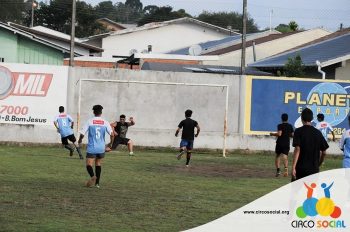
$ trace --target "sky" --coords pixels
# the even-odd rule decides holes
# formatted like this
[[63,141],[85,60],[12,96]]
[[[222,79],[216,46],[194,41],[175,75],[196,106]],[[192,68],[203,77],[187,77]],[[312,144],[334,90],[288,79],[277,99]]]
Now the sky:
[[[344,27],[350,27],[350,0],[247,0],[248,3],[247,10],[251,18],[253,18],[260,29],[269,28],[271,18],[271,24],[273,28],[281,23],[286,24],[293,20],[297,22],[300,28],[307,29],[321,27],[333,31],[338,30],[342,22]],[[217,12],[222,11],[229,12],[233,11],[242,13],[243,4],[243,0],[157,0],[140,0],[143,4],[143,6],[151,5],[164,6],[168,5],[172,6],[174,10],[183,9],[193,16],[198,16],[202,11]],[[95,5],[102,1],[96,0],[85,0],[85,2]],[[126,2],[123,0],[112,0],[113,3],[120,2]]]

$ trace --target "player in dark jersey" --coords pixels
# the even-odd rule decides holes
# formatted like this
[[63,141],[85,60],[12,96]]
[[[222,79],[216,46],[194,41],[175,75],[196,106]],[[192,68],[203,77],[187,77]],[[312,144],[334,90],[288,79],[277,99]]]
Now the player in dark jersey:
[[134,155],[133,150],[133,141],[130,139],[126,137],[127,131],[128,131],[128,127],[135,125],[135,122],[133,117],[131,117],[129,118],[129,122],[126,122],[126,117],[123,113],[121,116],[120,114],[120,120],[119,122],[117,121],[113,123],[111,123],[111,126],[114,132],[114,140],[111,149],[114,150],[116,149],[119,144],[127,145],[129,153],[129,155]]
[[[193,112],[189,109],[185,111],[185,115],[186,119],[181,121],[178,126],[177,130],[176,130],[175,134],[176,138],[181,129],[183,129],[181,138],[180,147],[180,152],[177,156],[177,159],[181,159],[182,155],[186,152],[187,153],[186,166],[188,168],[191,157],[191,153],[193,148],[194,137],[198,137],[200,130],[199,123],[198,125],[197,121],[191,119],[192,113]],[[196,128],[196,134],[194,134],[194,128]]]
[[288,175],[288,155],[290,148],[290,137],[293,137],[293,134],[294,130],[292,125],[288,123],[288,114],[284,113],[281,116],[282,123],[277,125],[277,132],[270,133],[271,136],[275,136],[277,137],[275,150],[276,156],[275,160],[276,172],[276,177],[280,176],[281,175],[280,166],[280,160],[283,159],[284,169],[284,176],[287,177]]
[[306,108],[301,112],[301,118],[303,126],[295,130],[293,138],[294,153],[293,157],[292,174],[292,181],[314,174],[319,172],[319,168],[323,162],[326,155],[326,150],[329,146],[327,142],[320,131],[312,126],[311,122],[313,119],[313,113],[310,109]]

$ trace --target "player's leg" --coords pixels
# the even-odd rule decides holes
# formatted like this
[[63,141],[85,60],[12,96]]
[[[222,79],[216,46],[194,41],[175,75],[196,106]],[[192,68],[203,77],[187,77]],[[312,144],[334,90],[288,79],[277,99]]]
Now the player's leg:
[[191,158],[193,146],[193,141],[188,141],[188,143],[186,147],[187,152],[186,157],[186,167],[189,167],[189,163]]
[[96,156],[93,154],[87,153],[86,158],[86,167],[87,171],[90,176],[90,178],[87,182],[86,185],[87,187],[91,187],[91,186],[95,185],[96,181],[96,177],[94,173],[93,166],[93,165],[95,161]]
[[288,154],[287,156],[288,152],[287,151],[287,154],[282,154],[282,158],[284,166],[284,171],[283,175],[284,177],[288,177]]
[[62,143],[66,149],[70,151],[70,156],[72,156],[74,151],[74,150],[68,143],[68,136],[66,137],[62,137],[61,140]]
[[117,147],[120,143],[120,138],[119,137],[115,137],[113,140],[113,141],[112,145],[111,150],[116,150]]
[[100,178],[102,170],[102,161],[104,157],[104,154],[99,154],[96,159],[95,164],[96,181],[95,184],[96,187],[99,188]]
[[76,136],[75,138],[74,134],[68,136],[68,140],[70,140],[77,151],[78,154],[80,159],[84,159],[83,158],[80,147],[76,144]]
[[124,139],[124,144],[128,146],[129,155],[134,155],[133,149],[134,145],[131,139],[125,138]]
[[182,139],[180,143],[180,148],[178,156],[177,154],[177,158],[179,161],[182,157],[182,156],[185,152],[186,147],[188,143],[187,140]]
[[276,176],[275,174],[276,178],[277,177],[281,175],[280,166],[280,157],[281,153],[280,148],[276,143],[275,152],[276,156],[275,157]]

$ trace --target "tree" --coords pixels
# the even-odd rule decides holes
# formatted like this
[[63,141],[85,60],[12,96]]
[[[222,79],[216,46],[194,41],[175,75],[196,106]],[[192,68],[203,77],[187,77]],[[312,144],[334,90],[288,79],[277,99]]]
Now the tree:
[[23,19],[22,16],[25,11],[25,9],[26,3],[22,0],[0,0],[0,21],[5,22],[12,22],[21,23]]
[[292,32],[293,31],[297,31],[299,28],[298,24],[294,21],[290,21],[288,25],[284,24],[280,24],[274,29],[282,33]]
[[[227,28],[230,26],[233,29],[239,30],[240,33],[242,33],[242,14],[235,12],[216,12],[212,13],[205,11],[204,12],[200,14],[197,18],[198,20],[206,22],[220,27]],[[247,19],[247,33],[251,33],[259,31],[258,30],[258,28],[253,19],[248,16]]]
[[116,12],[117,14],[116,6],[115,4],[114,6],[112,1],[105,1],[98,3],[95,7],[95,12],[98,18],[107,18],[112,20],[116,20],[117,17]]
[[284,66],[285,76],[290,77],[301,77],[305,75],[304,71],[305,69],[305,67],[302,61],[300,54],[297,54],[293,57],[289,57],[287,61]]
[[126,0],[125,4],[125,13],[127,16],[127,23],[134,23],[138,21],[142,16],[143,10],[143,4],[139,1],[141,0]]
[[186,10],[181,9],[177,11],[173,11],[172,12],[173,8],[169,6],[164,6],[166,7],[160,7],[156,9],[157,8],[152,7],[150,13],[146,13],[138,22],[138,26],[139,26],[152,22],[161,22],[175,19],[185,17],[193,17],[184,11]]

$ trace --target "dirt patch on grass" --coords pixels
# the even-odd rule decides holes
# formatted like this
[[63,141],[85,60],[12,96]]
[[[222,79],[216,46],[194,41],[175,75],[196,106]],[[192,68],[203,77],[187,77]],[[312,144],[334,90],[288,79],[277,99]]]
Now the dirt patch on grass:
[[238,178],[269,178],[274,177],[274,173],[272,169],[250,167],[248,166],[239,166],[235,165],[233,166],[213,164],[214,165],[208,164],[197,164],[195,165],[191,165],[187,168],[185,165],[177,166],[173,166],[161,167],[169,171],[174,171],[180,173],[187,173],[195,175],[211,177],[217,177]]

